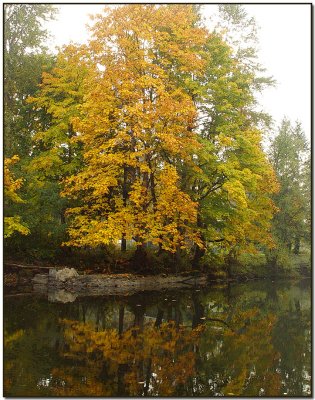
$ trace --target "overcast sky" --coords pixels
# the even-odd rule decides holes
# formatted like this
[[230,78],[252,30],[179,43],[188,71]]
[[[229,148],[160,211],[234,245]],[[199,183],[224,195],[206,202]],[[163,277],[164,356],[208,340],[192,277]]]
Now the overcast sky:
[[[244,6],[249,16],[253,16],[260,28],[258,32],[259,46],[259,56],[261,64],[267,69],[267,74],[273,76],[277,82],[277,87],[266,89],[260,98],[260,102],[264,111],[272,115],[277,127],[285,114],[293,122],[297,120],[301,122],[307,137],[310,138],[310,124],[311,112],[310,108],[311,88],[310,76],[311,72],[311,27],[310,20],[311,6],[306,4],[255,4]],[[81,43],[87,40],[88,34],[85,26],[89,21],[88,14],[100,13],[105,5],[73,5],[59,5],[60,11],[57,20],[49,23],[49,29],[54,38],[49,42],[52,47],[64,45],[72,41]],[[204,15],[211,15],[214,5],[203,5]]]

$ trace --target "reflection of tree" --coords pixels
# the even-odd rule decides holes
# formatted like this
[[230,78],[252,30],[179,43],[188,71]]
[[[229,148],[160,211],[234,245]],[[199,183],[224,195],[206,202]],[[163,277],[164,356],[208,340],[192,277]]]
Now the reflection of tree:
[[96,365],[92,361],[88,364],[83,366],[79,365],[68,367],[67,366],[54,368],[51,372],[52,379],[51,377],[49,384],[51,388],[50,393],[57,396],[106,396],[110,396],[112,392],[111,383],[109,382],[105,384],[99,380],[95,380],[95,376],[99,371]]
[[[142,313],[139,306],[138,315],[135,316],[135,321],[139,322],[141,326],[135,326],[122,332],[112,329],[106,329],[102,331],[97,331],[89,324],[76,321],[63,320],[65,340],[70,349],[64,352],[63,356],[68,359],[75,360],[79,365],[92,367],[97,392],[102,391],[102,395],[113,396],[117,395],[121,396],[154,395],[169,396],[174,394],[196,374],[195,369],[193,345],[199,341],[201,327],[191,330],[173,322],[161,323],[158,330],[153,323],[142,326]],[[53,382],[52,393],[57,396],[84,395],[92,394],[90,390],[92,376],[80,375],[76,369],[75,373],[68,369],[54,369],[53,374]],[[101,382],[115,382],[117,387],[105,385]],[[86,385],[86,394],[82,389]],[[85,383],[90,381],[90,386]]]
[[99,309],[101,313],[99,328],[111,318],[113,305],[106,299],[88,300],[80,299],[74,303],[70,304],[47,303],[47,300],[38,297],[32,298],[18,297],[13,299],[4,298],[4,306],[5,310],[4,319],[4,388],[6,396],[45,396],[50,395],[50,376],[52,369],[56,366],[68,366],[69,362],[59,356],[60,352],[67,351],[68,344],[64,341],[63,328],[59,323],[59,318],[65,318],[70,316],[74,319],[93,318],[96,322]]
[[[13,382],[11,375],[12,372],[16,366],[15,360],[8,360],[10,361],[4,363],[4,382],[3,380],[4,388],[4,393],[6,394],[10,392]],[[15,331],[14,333],[10,334],[7,332],[4,333],[4,345],[6,349],[8,352],[12,349],[12,345],[17,341],[25,334],[24,330],[18,329],[20,330]]]
[[262,315],[255,309],[235,312],[229,323],[230,328],[213,320],[204,334],[204,339],[201,344],[201,352],[203,356],[197,361],[198,365],[200,381],[197,381],[196,387],[202,390],[195,395],[206,395],[210,396],[220,393],[224,395],[249,396],[256,396],[260,393],[275,396],[280,395],[281,377],[276,371],[276,366],[279,355],[272,345],[272,331],[276,318],[272,315]]
[[5,303],[6,311],[4,321],[4,392],[5,396],[35,396],[47,394],[45,387],[36,385],[45,377],[49,376],[50,366],[58,361],[55,348],[58,341],[58,349],[62,344],[62,339],[59,335],[57,320],[54,320],[54,316],[53,309],[47,308],[47,303],[43,308],[43,304],[38,300],[31,304],[29,300],[19,298],[13,303],[9,305],[6,298]]
[[310,313],[302,310],[299,302],[296,300],[294,306],[288,311],[281,314],[275,327],[274,334],[274,342],[281,353],[281,359],[279,363],[279,370],[282,376],[284,390],[288,396],[310,395],[310,382],[311,378],[309,372],[309,368],[311,364],[311,326]]
[[270,282],[270,281],[251,283],[251,290],[243,290],[243,294],[240,293],[243,285],[238,285],[238,292],[237,307],[248,306],[255,303],[261,308],[261,313],[272,313],[277,315],[277,320],[274,325],[272,336],[272,342],[274,347],[280,354],[277,364],[277,370],[281,378],[281,393],[285,393],[289,396],[294,396],[309,395],[311,391],[310,382],[311,351],[310,347],[311,339],[310,293],[309,280],[304,280],[293,285],[287,281],[281,282]]
[[[5,351],[4,364],[4,387],[7,396],[119,396],[144,395],[209,397],[231,393],[256,397],[260,394],[274,396],[286,393],[297,396],[310,393],[310,376],[311,355],[310,303],[309,288],[287,287],[280,283],[269,289],[267,282],[254,282],[246,285],[231,285],[230,292],[212,287],[210,291],[167,292],[147,295],[141,294],[130,297],[81,298],[70,304],[47,303],[39,299],[22,298],[5,299],[4,340]],[[268,295],[268,290],[277,292]],[[257,303],[259,311],[254,308]]]
[[194,328],[198,326],[198,325],[202,323],[204,315],[204,307],[199,297],[196,293],[197,292],[193,292],[192,297],[194,312],[192,322],[192,328]]
[[272,330],[276,321],[276,317],[272,315],[263,316],[258,314],[258,310],[252,309],[245,312],[239,312],[233,322],[236,326],[233,332],[227,330],[225,334],[226,338],[225,346],[229,346],[229,351],[225,352],[229,357],[232,362],[232,369],[227,368],[228,374],[228,383],[223,389],[224,394],[232,393],[236,395],[254,396],[260,393],[269,396],[271,395],[276,396],[280,394],[281,376],[275,372],[275,368],[279,355],[274,348],[272,344]]

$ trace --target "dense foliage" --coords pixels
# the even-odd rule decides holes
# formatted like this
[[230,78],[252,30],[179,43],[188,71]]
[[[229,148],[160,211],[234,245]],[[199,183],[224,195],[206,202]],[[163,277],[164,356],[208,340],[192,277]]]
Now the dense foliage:
[[[199,8],[193,5],[130,5],[106,8],[103,14],[95,16],[88,45],[69,45],[59,50],[56,57],[49,56],[42,47],[42,40],[46,34],[40,27],[40,21],[52,16],[53,10],[49,5],[6,5],[5,44],[5,153],[16,161],[14,173],[19,177],[14,189],[20,189],[23,199],[18,210],[16,201],[6,207],[6,217],[19,224],[12,228],[5,245],[33,258],[54,258],[92,248],[106,254],[119,243],[123,255],[128,248],[134,249],[133,261],[146,267],[148,250],[169,261],[184,259],[196,267],[206,262],[231,264],[242,254],[255,254],[264,249],[272,249],[275,245],[271,232],[271,221],[276,210],[278,184],[273,168],[262,148],[262,133],[259,127],[266,122],[266,115],[256,111],[255,92],[272,81],[261,75],[262,69],[255,61],[255,48],[241,48],[239,42],[230,43],[225,26],[250,29],[247,39],[253,38],[253,23],[239,6],[221,6],[222,29],[210,31],[202,25]],[[296,247],[301,235],[301,226],[294,237]],[[22,238],[18,233],[30,234]]]

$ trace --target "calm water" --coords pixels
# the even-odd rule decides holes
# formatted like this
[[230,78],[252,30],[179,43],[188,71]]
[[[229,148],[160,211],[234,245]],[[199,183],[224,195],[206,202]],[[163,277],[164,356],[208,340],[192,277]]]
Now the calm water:
[[311,283],[307,280],[296,283],[264,281],[203,289],[143,293],[127,297],[88,297],[65,303],[52,302],[53,297],[35,295],[4,297],[4,396],[217,396],[311,396]]

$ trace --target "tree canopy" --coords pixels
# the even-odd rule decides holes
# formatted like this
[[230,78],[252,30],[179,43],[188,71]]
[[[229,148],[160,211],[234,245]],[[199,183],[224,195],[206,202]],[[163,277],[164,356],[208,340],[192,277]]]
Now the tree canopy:
[[[54,58],[44,50],[43,41],[47,34],[40,22],[54,15],[51,5],[14,5],[6,7],[5,34],[5,150],[9,157],[18,155],[21,160],[15,172],[19,178],[24,179],[23,194],[26,203],[19,214],[29,227],[31,246],[41,237],[43,247],[68,248],[108,248],[121,242],[121,250],[125,251],[128,243],[133,243],[137,253],[144,254],[149,246],[159,254],[172,254],[176,257],[187,256],[196,268],[204,255],[217,262],[230,262],[243,253],[256,253],[262,249],[274,247],[275,241],[271,233],[271,222],[276,210],[278,183],[285,185],[273,158],[268,158],[263,150],[261,124],[266,122],[266,115],[257,111],[256,92],[274,81],[263,75],[263,68],[256,62],[255,43],[255,25],[240,6],[220,6],[221,28],[210,31],[202,22],[199,8],[194,5],[129,5],[106,8],[102,14],[94,16],[87,45],[65,45]],[[246,48],[242,48],[244,34],[251,42]],[[29,76],[27,65],[35,65]],[[38,215],[34,218],[31,209],[37,209]],[[233,32],[242,34],[238,41]],[[18,243],[18,237],[9,243]],[[306,174],[307,167],[298,179]]]

